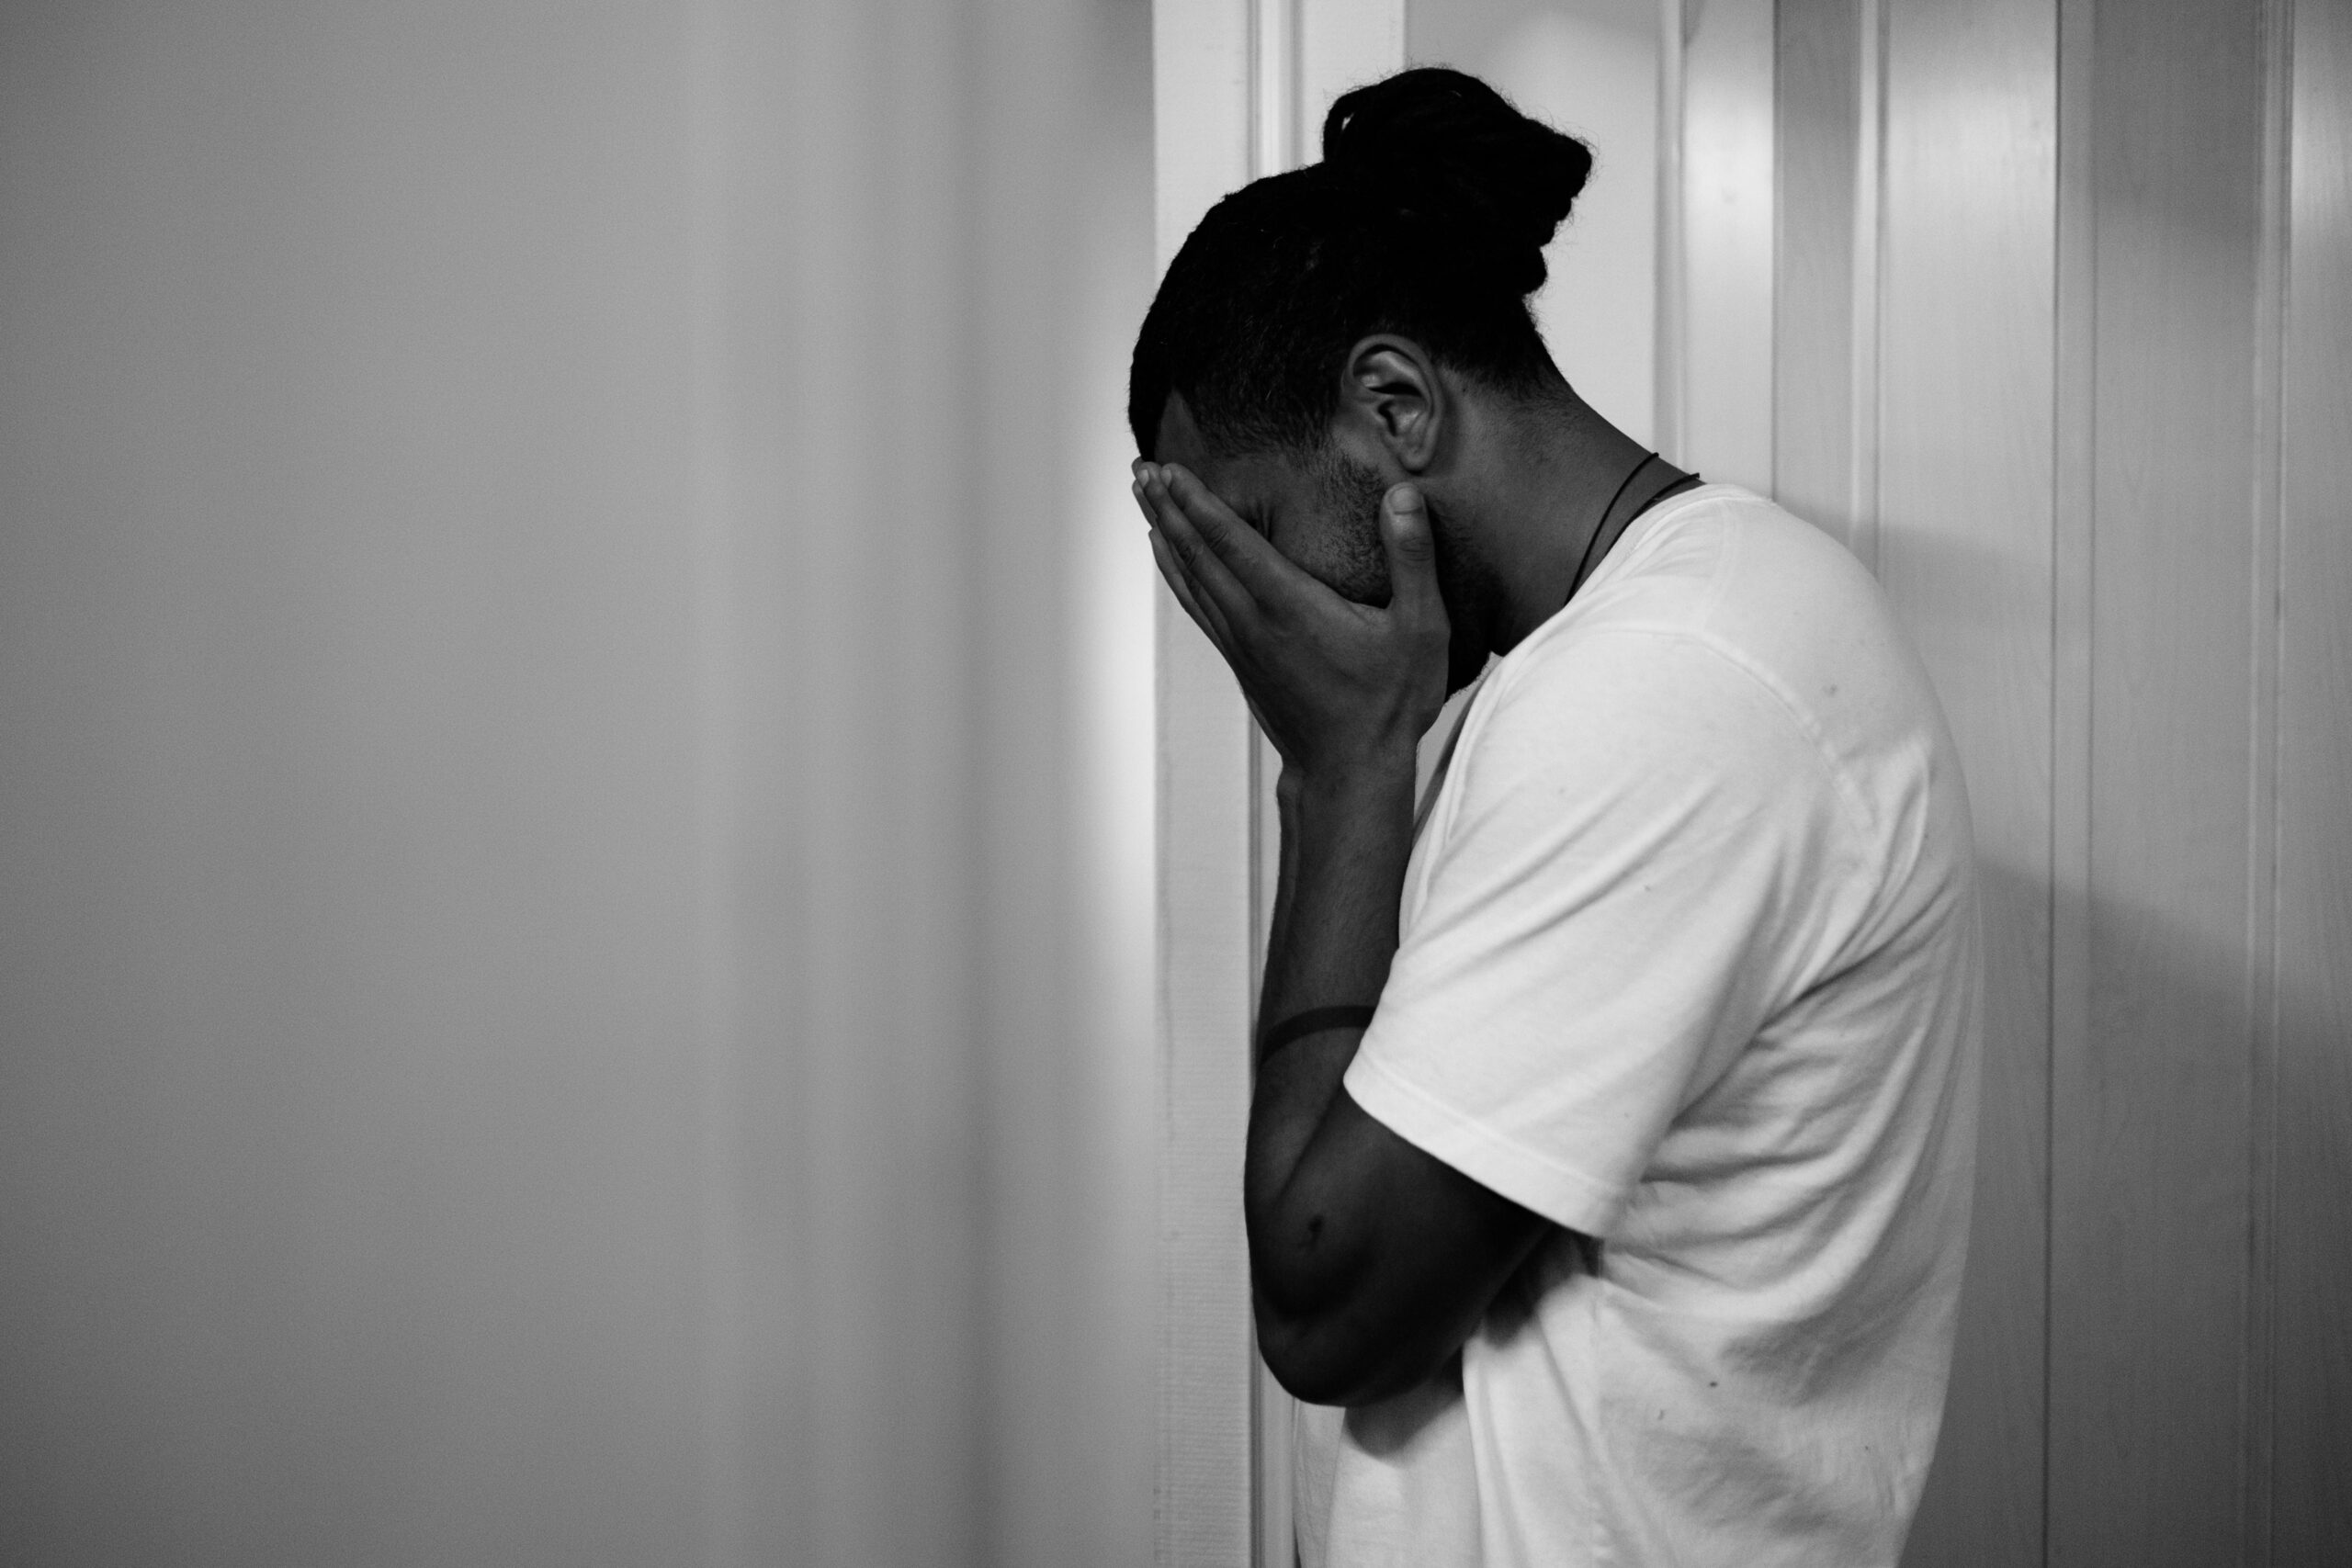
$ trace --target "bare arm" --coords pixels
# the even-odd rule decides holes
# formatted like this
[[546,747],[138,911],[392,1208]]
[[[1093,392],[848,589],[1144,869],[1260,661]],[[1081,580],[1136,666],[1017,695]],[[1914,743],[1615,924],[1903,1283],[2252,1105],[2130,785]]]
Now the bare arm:
[[[1182,470],[1148,470],[1142,491],[1162,570],[1185,607],[1225,653],[1286,760],[1281,788],[1283,870],[1260,1015],[1271,1024],[1313,1008],[1376,1001],[1397,945],[1397,911],[1411,839],[1414,741],[1442,699],[1444,626],[1421,505],[1406,486],[1382,510],[1396,594],[1385,611],[1347,604],[1292,566]],[[1410,1145],[1361,1111],[1340,1084],[1363,1031],[1345,1027],[1303,1037],[1260,1064],[1248,1141],[1245,1200],[1261,1346],[1269,1366],[1290,1392],[1315,1404],[1360,1404],[1414,1385],[1454,1353],[1542,1235],[1545,1223]]]

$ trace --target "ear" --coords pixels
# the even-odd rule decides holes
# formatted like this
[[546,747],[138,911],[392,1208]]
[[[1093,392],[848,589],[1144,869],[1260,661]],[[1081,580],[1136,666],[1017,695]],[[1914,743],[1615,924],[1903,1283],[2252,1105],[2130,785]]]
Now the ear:
[[1410,339],[1393,334],[1377,334],[1362,339],[1351,349],[1344,362],[1340,401],[1340,416],[1377,441],[1408,474],[1425,473],[1437,457],[1449,410],[1445,386],[1427,354]]

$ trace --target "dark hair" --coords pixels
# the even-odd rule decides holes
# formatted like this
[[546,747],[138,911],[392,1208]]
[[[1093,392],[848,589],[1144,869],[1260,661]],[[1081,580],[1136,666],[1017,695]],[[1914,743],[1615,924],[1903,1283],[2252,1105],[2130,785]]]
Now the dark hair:
[[1363,335],[1386,331],[1409,336],[1446,367],[1499,389],[1534,390],[1554,367],[1525,301],[1547,276],[1543,252],[1587,180],[1592,158],[1585,143],[1523,115],[1487,84],[1454,69],[1413,68],[1339,97],[1323,124],[1321,163],[1258,180],[1214,206],[1179,250],[1141,326],[1131,368],[1128,418],[1140,452],[1150,456],[1168,396],[1181,391],[1205,437],[1235,451],[1319,447],[1336,412],[1340,360]]

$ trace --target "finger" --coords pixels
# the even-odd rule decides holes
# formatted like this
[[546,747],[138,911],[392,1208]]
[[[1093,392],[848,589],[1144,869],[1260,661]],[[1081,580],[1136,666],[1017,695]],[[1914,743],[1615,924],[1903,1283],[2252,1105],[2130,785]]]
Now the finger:
[[1302,595],[1329,591],[1287,558],[1261,534],[1239,518],[1205,484],[1182,468],[1171,465],[1162,468],[1164,487],[1194,534],[1258,606],[1269,607],[1297,600]]
[[1180,564],[1161,534],[1155,528],[1147,536],[1156,565],[1170,592],[1188,615],[1206,635],[1215,636],[1204,621]]
[[1425,498],[1416,486],[1407,481],[1391,487],[1384,497],[1381,511],[1381,530],[1392,582],[1390,613],[1417,623],[1444,622],[1445,611],[1436,575],[1433,541]]
[[1173,596],[1194,624],[1229,662],[1230,658],[1224,628],[1205,614],[1187,579],[1184,569],[1163,535],[1155,527],[1149,537],[1156,562]]
[[1197,626],[1221,647],[1222,626],[1207,619],[1197,591],[1190,580],[1192,573],[1159,525],[1163,501],[1155,500],[1149,487],[1157,476],[1152,467],[1138,463],[1131,491],[1147,525],[1148,537],[1157,564],[1170,591]]
[[1204,536],[1194,515],[1179,501],[1169,481],[1177,469],[1160,468],[1145,475],[1145,496],[1152,510],[1156,528],[1164,536],[1204,610],[1213,609],[1225,625],[1247,624],[1256,616],[1259,607],[1250,591]]

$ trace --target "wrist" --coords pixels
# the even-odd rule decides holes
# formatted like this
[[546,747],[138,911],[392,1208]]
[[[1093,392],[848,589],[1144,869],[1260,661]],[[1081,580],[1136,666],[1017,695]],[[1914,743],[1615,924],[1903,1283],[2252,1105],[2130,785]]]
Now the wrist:
[[1286,763],[1276,784],[1278,804],[1292,808],[1311,805],[1350,804],[1376,799],[1400,790],[1409,798],[1417,769],[1417,748],[1408,742],[1357,755],[1343,762],[1327,762],[1310,767]]

